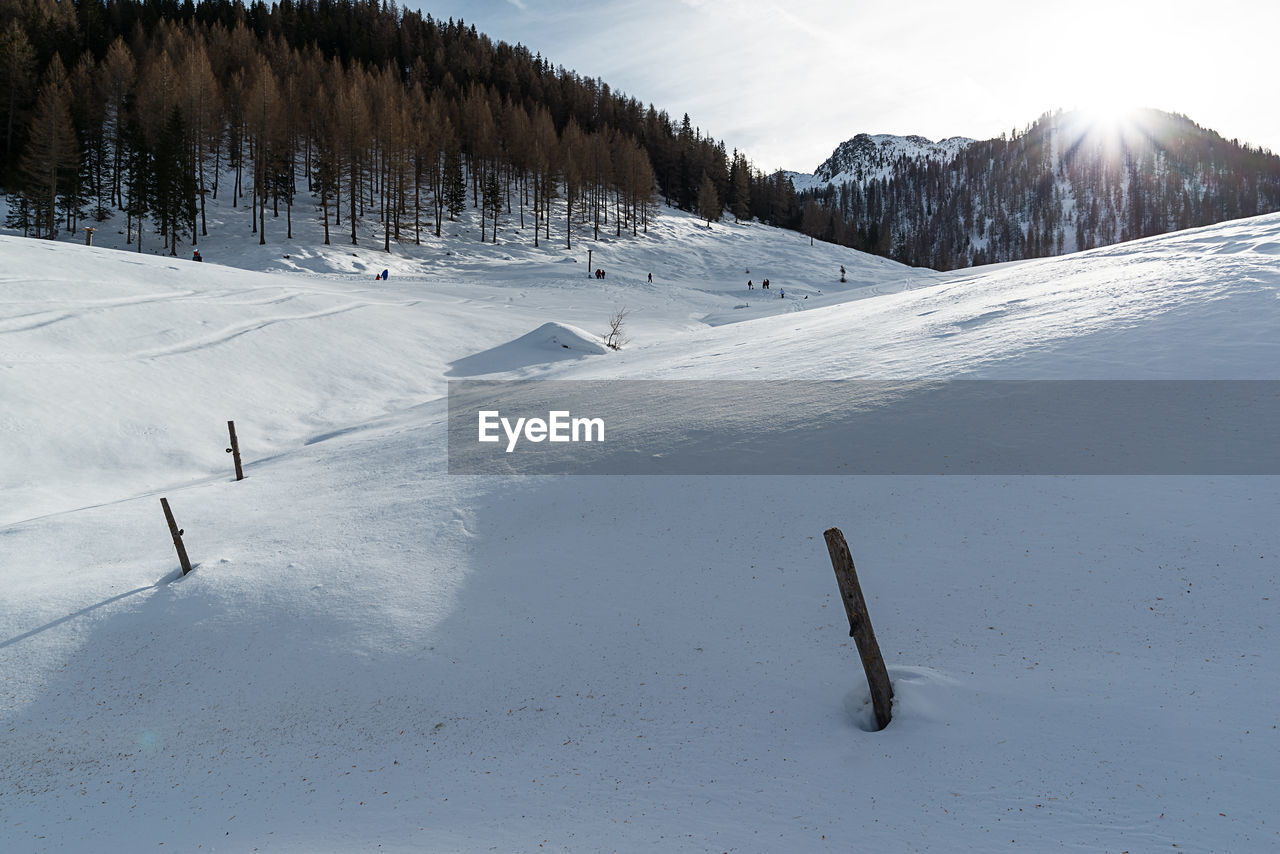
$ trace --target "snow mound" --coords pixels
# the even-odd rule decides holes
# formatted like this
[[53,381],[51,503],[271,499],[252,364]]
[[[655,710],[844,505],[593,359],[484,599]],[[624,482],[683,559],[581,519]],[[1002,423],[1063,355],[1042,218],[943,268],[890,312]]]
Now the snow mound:
[[546,350],[564,349],[591,354],[604,354],[609,350],[602,342],[601,336],[590,333],[578,327],[556,322],[549,322],[511,343]]
[[485,351],[454,361],[446,376],[455,377],[467,377],[506,372],[588,355],[597,355],[609,352],[601,336],[590,333],[578,327],[558,322],[547,322],[523,336]]

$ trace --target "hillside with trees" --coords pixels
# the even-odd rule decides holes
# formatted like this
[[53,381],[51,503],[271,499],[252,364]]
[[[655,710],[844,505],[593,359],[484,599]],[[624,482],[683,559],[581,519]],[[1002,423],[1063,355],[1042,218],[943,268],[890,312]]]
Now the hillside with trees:
[[814,237],[939,270],[1060,254],[1280,210],[1280,156],[1224,138],[1183,116],[1145,109],[1120,122],[1104,123],[1078,112],[1046,114],[1022,132],[984,141],[948,140],[931,147],[921,138],[859,136],[844,144],[818,171],[816,185],[801,192],[802,230]]
[[9,197],[7,226],[27,236],[55,237],[123,213],[131,245],[160,239],[171,253],[207,235],[206,201],[221,195],[253,211],[254,235],[265,244],[275,232],[291,238],[296,216],[323,220],[326,241],[357,240],[357,222],[380,224],[384,248],[434,232],[469,208],[477,214],[483,240],[495,241],[506,226],[517,222],[528,240],[572,243],[576,236],[644,230],[661,201],[717,220],[725,206],[736,216],[791,224],[798,209],[793,189],[781,174],[766,176],[692,124],[612,90],[606,83],[556,66],[522,46],[492,41],[471,26],[373,2],[314,0],[273,4],[205,0],[199,4],[129,0],[5,0],[0,5],[0,106],[4,119],[0,181]]
[[1099,126],[1074,113],[1047,114],[1020,133],[980,141],[858,136],[843,145],[798,194],[788,172],[765,173],[693,124],[560,66],[523,46],[494,41],[467,25],[368,0],[288,0],[275,4],[185,0],[0,0],[0,185],[7,198],[5,226],[23,235],[52,238],[122,216],[129,246],[197,246],[210,228],[205,209],[210,198],[250,209],[255,240],[292,239],[296,217],[315,218],[328,242],[365,240],[375,231],[384,250],[434,234],[467,211],[482,240],[516,239],[572,247],[576,239],[643,232],[662,202],[716,221],[726,212],[919,266],[942,269],[1052,255],[1280,209],[1280,158],[1201,128],[1185,117],[1145,110],[1123,126]]

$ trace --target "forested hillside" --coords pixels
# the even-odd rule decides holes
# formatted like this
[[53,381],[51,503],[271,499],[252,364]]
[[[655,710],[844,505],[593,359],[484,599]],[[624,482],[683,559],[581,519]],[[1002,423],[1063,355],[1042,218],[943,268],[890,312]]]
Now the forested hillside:
[[766,175],[697,126],[554,63],[523,46],[493,41],[470,26],[375,2],[312,0],[265,3],[113,0],[0,0],[0,184],[7,197],[5,226],[24,235],[56,238],[120,215],[130,246],[195,246],[208,232],[205,203],[220,196],[252,211],[257,242],[291,237],[297,216],[323,223],[326,241],[366,239],[357,225],[373,225],[383,247],[419,240],[469,209],[483,240],[516,239],[572,246],[575,239],[645,230],[660,201],[716,220],[726,211],[916,265],[944,269],[1057,254],[1280,209],[1280,157],[1205,130],[1183,116],[1145,110],[1118,124],[1104,124],[1077,113],[1048,113],[1022,132],[978,142],[860,135],[842,145],[799,195],[785,172]]
[[[803,229],[811,235],[913,264],[944,270],[973,265],[1055,255],[1208,224],[1280,210],[1280,157],[1202,128],[1184,116],[1143,109],[1123,119],[1105,122],[1080,112],[1046,114],[1020,134],[947,147],[902,146],[903,138],[855,136],[819,168],[817,178],[828,182],[802,193]],[[883,152],[903,152],[886,161]]]
[[572,242],[576,232],[596,236],[645,229],[659,199],[717,220],[726,206],[736,215],[794,225],[797,207],[793,190],[781,173],[767,177],[692,124],[612,90],[606,83],[559,67],[524,47],[493,41],[467,25],[372,2],[313,0],[266,5],[214,0],[178,2],[7,0],[0,4],[0,109],[5,123],[1,180],[10,202],[6,226],[31,236],[54,237],[124,213],[131,244],[157,233],[171,252],[206,235],[205,202],[222,194],[253,209],[257,241],[290,235],[295,216],[322,218],[327,239],[357,241],[357,221],[381,223],[384,247],[434,232],[469,206],[479,211],[483,239],[496,241],[500,231],[517,222],[528,240]]

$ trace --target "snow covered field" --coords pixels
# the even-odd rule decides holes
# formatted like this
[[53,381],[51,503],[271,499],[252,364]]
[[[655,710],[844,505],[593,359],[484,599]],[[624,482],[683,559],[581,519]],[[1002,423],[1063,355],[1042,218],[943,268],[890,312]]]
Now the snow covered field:
[[[754,224],[703,226],[667,211],[647,236],[541,249],[452,238],[383,254],[375,237],[317,250],[313,234],[260,247],[236,236],[201,244],[206,263],[112,250],[103,230],[97,248],[0,238],[0,851],[681,851],[1271,851],[1280,846],[1280,685],[1277,650],[1280,479],[1273,477],[483,477],[446,474],[446,383],[460,379],[830,379],[843,378],[1280,379],[1280,216],[1265,216],[1055,259],[943,275],[909,268]],[[898,698],[890,727],[867,732],[867,692],[821,534],[834,524],[847,534]],[[600,353],[573,330],[604,334],[611,312],[627,307],[630,347]],[[196,569],[181,578],[158,497],[169,498]],[[248,479],[232,482],[225,427],[235,418]],[[588,277],[587,248],[607,279]]]

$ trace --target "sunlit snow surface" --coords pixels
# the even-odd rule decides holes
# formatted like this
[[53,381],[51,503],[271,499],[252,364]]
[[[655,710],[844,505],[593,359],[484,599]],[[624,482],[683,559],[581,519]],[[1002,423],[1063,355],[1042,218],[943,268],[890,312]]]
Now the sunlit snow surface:
[[[715,224],[667,211],[647,235],[533,249],[527,233],[482,246],[468,225],[386,256],[376,235],[318,250],[314,229],[294,243],[222,236],[200,246],[207,262],[0,237],[0,850],[449,851],[1276,850],[1280,689],[1276,661],[1280,484],[1275,477],[467,477],[446,475],[444,394],[451,379],[973,378],[1280,379],[1280,215],[1245,220],[1055,259],[944,275],[911,269],[756,225]],[[885,732],[867,732],[866,689],[821,535],[834,524],[848,536],[898,698]],[[197,570],[181,579],[158,498],[168,497]],[[628,308],[629,347],[604,353],[596,339],[616,309]],[[226,420],[235,419],[249,478],[234,483],[227,453]]]

